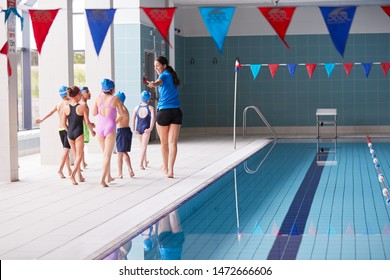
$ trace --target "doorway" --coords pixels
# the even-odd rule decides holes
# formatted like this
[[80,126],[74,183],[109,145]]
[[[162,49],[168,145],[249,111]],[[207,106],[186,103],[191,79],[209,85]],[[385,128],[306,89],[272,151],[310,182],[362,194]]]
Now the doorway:
[[[146,50],[144,56],[145,66],[144,73],[144,77],[142,77],[148,81],[155,81],[157,77],[156,78],[156,73],[154,67],[154,62],[156,57],[156,53],[153,51]],[[154,106],[155,109],[157,107],[158,97],[158,90],[155,88],[148,88],[145,83],[144,87],[144,89],[150,92],[151,94],[151,98],[149,102],[150,105]],[[150,140],[151,141],[158,139],[158,136],[157,132],[156,127],[155,125],[151,133]]]

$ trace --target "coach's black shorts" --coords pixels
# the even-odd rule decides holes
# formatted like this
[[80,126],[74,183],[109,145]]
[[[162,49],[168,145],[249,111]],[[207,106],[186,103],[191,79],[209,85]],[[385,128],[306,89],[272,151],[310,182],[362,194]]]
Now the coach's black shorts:
[[164,109],[158,110],[157,109],[156,118],[157,123],[161,126],[167,126],[171,124],[176,124],[181,125],[182,123],[182,112],[180,108],[172,108],[168,109]]

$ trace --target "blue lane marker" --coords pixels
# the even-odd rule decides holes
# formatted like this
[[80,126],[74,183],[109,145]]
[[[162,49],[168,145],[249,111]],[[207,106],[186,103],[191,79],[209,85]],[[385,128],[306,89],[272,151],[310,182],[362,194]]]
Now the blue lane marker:
[[[299,249],[307,220],[313,201],[314,196],[318,186],[324,167],[324,166],[317,166],[317,158],[315,157],[304,178],[292,202],[280,228],[279,233],[267,257],[268,260],[295,260]],[[324,158],[328,156],[325,152]]]

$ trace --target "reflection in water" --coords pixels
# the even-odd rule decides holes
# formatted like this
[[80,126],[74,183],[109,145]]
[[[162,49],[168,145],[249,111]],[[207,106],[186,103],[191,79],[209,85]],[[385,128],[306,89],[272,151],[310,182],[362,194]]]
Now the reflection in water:
[[127,257],[132,247],[132,242],[131,240],[125,244],[118,249],[114,251],[110,254],[103,259],[105,260],[127,260]]
[[[183,244],[185,239],[177,209],[173,211],[154,224],[142,232],[139,237],[142,237],[143,250],[143,254],[142,258],[146,260],[180,260],[182,257]],[[106,260],[117,260],[140,259],[140,255],[136,251],[130,252],[132,247],[133,242],[139,242],[140,239],[135,238],[130,241],[104,258]]]
[[[370,190],[377,185],[371,182],[372,161],[367,159],[365,143],[354,143],[332,142],[323,148],[325,155],[319,159],[325,163],[319,165],[318,152],[323,153],[314,141],[308,143],[290,142],[286,143],[279,141],[277,146],[269,145],[254,155],[248,158],[246,168],[243,162],[222,176],[188,200],[181,204],[179,208],[159,221],[140,230],[130,242],[111,254],[106,259],[150,260],[169,259],[202,260],[235,260],[298,259],[302,260],[349,259],[389,259],[390,237],[389,223],[390,209],[383,201],[383,197]],[[390,144],[378,146],[385,155],[390,155]],[[248,166],[258,170],[255,174],[248,174],[247,170]],[[333,148],[334,153],[327,153],[327,147]],[[261,168],[257,169],[258,163],[262,161]],[[361,178],[354,181],[350,178]]]

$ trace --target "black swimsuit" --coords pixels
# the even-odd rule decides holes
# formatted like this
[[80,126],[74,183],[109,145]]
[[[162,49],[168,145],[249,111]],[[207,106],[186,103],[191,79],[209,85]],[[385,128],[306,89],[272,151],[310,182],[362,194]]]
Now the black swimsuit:
[[70,109],[70,113],[67,117],[68,121],[68,138],[72,140],[76,140],[79,136],[83,135],[83,121],[84,117],[77,114],[76,109],[79,104],[75,105],[76,106],[69,105]]

